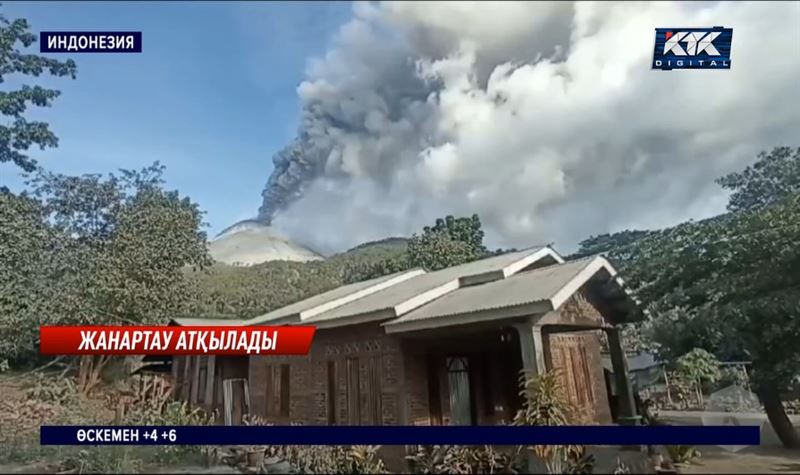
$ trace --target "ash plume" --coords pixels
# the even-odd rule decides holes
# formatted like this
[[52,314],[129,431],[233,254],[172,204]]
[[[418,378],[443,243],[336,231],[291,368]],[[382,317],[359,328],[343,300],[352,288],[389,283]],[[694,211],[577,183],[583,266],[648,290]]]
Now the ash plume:
[[[723,211],[726,197],[712,179],[752,162],[759,150],[792,143],[799,125],[800,62],[780,60],[796,53],[783,35],[796,30],[800,7],[797,3],[695,3],[389,2],[380,4],[355,3],[351,20],[340,28],[334,47],[322,58],[309,63],[306,80],[297,88],[303,107],[297,139],[273,157],[274,169],[264,190],[259,218],[327,253],[388,235],[407,235],[445,214],[481,214],[491,245],[513,246],[553,241],[566,249],[590,234],[636,227],[658,227]],[[734,28],[733,61],[730,71],[652,71],[650,66],[655,28],[667,25],[721,25]]]

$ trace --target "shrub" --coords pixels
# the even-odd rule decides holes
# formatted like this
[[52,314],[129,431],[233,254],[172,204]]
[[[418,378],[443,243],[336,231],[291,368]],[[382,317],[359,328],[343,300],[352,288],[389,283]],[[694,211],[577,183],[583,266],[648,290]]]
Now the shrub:
[[[126,414],[125,423],[133,425],[174,426],[189,425],[200,426],[213,424],[214,419],[199,409],[193,409],[185,402],[172,401],[164,405],[161,411],[155,410],[153,405],[136,405]],[[158,461],[166,463],[173,463],[187,459],[201,459],[207,447],[203,446],[181,445],[165,445],[159,447],[154,456]]]
[[141,461],[132,456],[133,447],[125,446],[87,446],[81,448],[71,455],[64,459],[60,465],[60,471],[80,474],[89,473],[135,473],[140,471],[142,465]]
[[26,397],[31,400],[50,403],[64,406],[73,404],[77,398],[78,393],[75,385],[71,378],[58,378],[42,373],[36,373],[32,380],[28,385],[26,392]]
[[[513,425],[548,426],[558,426],[576,424],[581,422],[578,413],[569,400],[563,385],[563,380],[557,371],[551,371],[529,377],[525,372],[520,377],[521,395],[523,399],[523,406],[514,417]],[[528,448],[545,463],[548,473],[591,473],[594,461],[593,456],[586,454],[585,447],[574,445],[538,445]]]
[[616,465],[613,471],[613,474],[615,475],[630,474],[631,472],[630,468],[618,457],[617,457],[616,461]]
[[265,447],[265,460],[277,460],[287,462],[293,473],[301,473],[320,474],[324,473],[341,474],[380,474],[387,473],[384,462],[377,454],[380,446],[298,446],[272,445]]
[[696,458],[701,456],[700,452],[693,446],[689,445],[667,445],[666,449],[673,463],[678,464],[689,464]]
[[514,457],[508,454],[494,450],[491,446],[474,447],[445,445],[428,446],[418,445],[415,453],[406,457],[412,472],[422,474],[462,474],[485,473],[493,474],[498,473],[518,473],[519,466]]

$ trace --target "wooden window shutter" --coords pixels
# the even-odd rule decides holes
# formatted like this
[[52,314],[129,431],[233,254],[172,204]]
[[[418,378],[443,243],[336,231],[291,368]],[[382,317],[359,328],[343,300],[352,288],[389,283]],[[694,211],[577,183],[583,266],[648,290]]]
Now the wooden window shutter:
[[586,382],[586,388],[587,402],[593,405],[595,401],[594,388],[594,380],[591,373],[589,365],[589,360],[585,346],[581,346],[580,349],[582,365],[583,375]]
[[284,363],[280,368],[280,416],[284,418],[290,417],[290,389],[291,385],[290,380],[290,365]]
[[347,425],[360,425],[360,387],[359,362],[357,358],[346,358],[346,391],[347,413]]
[[265,390],[264,395],[265,399],[264,408],[264,417],[269,418],[274,415],[273,410],[274,399],[273,392],[273,365],[265,365]]
[[381,365],[382,361],[380,356],[374,356],[368,359],[367,376],[366,399],[368,406],[368,423],[372,425],[382,425],[381,382]]
[[327,420],[329,425],[336,425],[337,421],[337,394],[338,390],[337,385],[336,360],[331,360],[327,362]]
[[575,382],[576,377],[572,357],[571,349],[566,345],[559,350],[562,354],[563,368],[563,374],[565,386],[569,400],[576,404],[579,404],[579,400],[577,394],[577,390]]

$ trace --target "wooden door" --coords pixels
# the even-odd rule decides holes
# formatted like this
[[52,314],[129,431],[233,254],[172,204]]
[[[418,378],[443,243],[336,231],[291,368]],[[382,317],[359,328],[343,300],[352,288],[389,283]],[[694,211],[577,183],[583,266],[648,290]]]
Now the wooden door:
[[551,335],[551,355],[553,368],[559,371],[564,388],[571,403],[575,406],[578,414],[590,415],[591,419],[595,419],[597,395],[595,393],[596,376],[591,370],[586,345],[586,336],[572,335]]

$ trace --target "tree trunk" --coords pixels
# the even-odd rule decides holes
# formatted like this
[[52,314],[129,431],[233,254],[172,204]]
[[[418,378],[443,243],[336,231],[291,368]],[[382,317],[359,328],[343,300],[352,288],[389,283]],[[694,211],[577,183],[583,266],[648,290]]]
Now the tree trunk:
[[800,437],[795,429],[786,413],[777,388],[774,384],[766,383],[768,384],[762,384],[758,392],[759,397],[764,406],[768,418],[772,426],[785,448],[791,448],[800,449]]
[[671,381],[670,383],[670,378],[668,377],[668,373],[664,368],[663,373],[663,374],[665,382],[666,390],[667,401],[670,407],[670,409],[673,403],[671,395],[670,387]]

